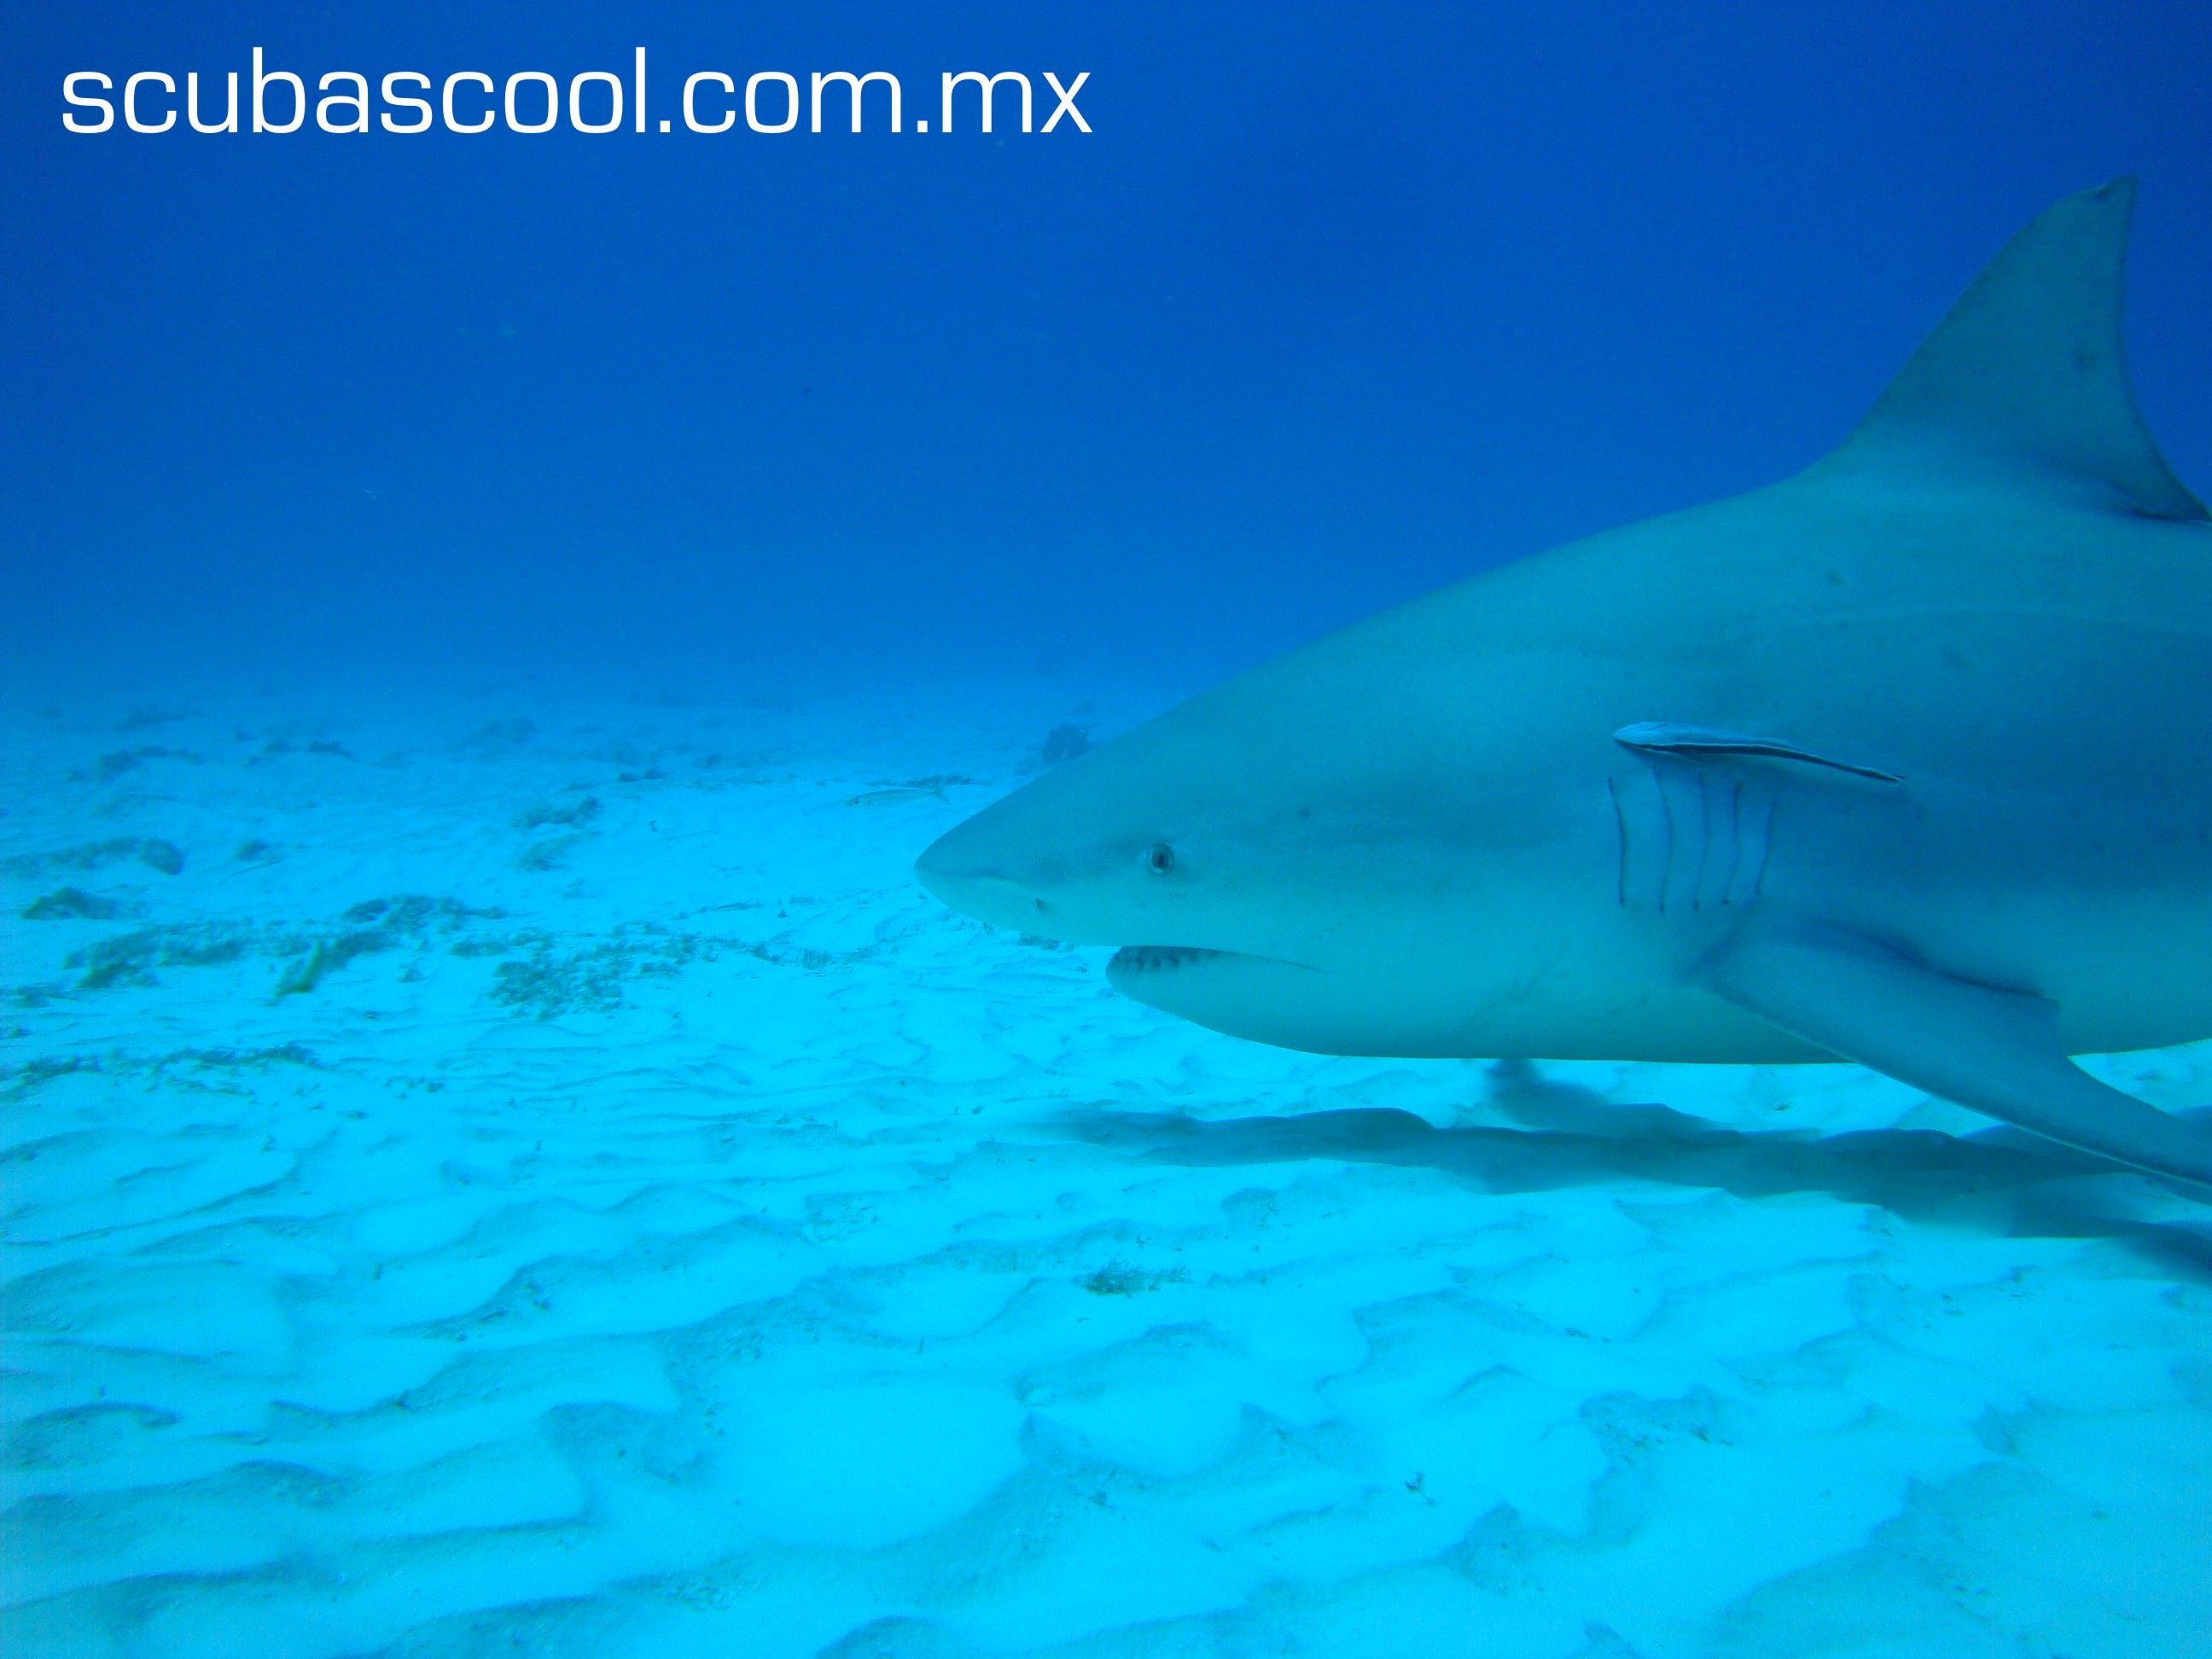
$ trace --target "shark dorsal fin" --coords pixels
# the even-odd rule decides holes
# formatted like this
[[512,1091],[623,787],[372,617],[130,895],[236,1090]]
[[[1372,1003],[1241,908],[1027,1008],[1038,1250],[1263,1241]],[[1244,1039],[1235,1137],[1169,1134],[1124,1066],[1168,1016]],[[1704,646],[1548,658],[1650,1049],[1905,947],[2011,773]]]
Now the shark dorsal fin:
[[2121,341],[2122,271],[2136,180],[2127,177],[2058,201],[2021,231],[1998,253],[1916,352],[1828,466],[1835,469],[1998,473],[2047,485],[2122,510],[2172,520],[2205,520],[2207,510],[2172,473],[2142,419],[2127,374]]

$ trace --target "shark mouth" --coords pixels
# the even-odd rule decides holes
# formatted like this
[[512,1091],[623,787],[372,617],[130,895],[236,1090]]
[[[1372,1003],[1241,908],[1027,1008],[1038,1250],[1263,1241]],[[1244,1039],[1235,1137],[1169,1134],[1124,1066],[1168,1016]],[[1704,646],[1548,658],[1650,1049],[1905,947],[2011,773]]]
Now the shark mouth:
[[1122,946],[1110,961],[1109,968],[1125,972],[1151,972],[1167,971],[1218,960],[1237,954],[1198,947],[1158,945]]
[[1125,946],[1118,950],[1109,963],[1109,971],[1127,974],[1164,974],[1182,969],[1229,964],[1255,964],[1268,969],[1295,969],[1303,971],[1313,971],[1309,964],[1277,957],[1201,947],[1150,945]]

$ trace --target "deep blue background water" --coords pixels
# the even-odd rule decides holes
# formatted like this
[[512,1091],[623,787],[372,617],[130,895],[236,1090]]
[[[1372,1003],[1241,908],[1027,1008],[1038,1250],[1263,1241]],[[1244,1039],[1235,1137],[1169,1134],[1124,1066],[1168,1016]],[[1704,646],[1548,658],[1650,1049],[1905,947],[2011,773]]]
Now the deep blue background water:
[[[1435,585],[1583,532],[1772,480],[1835,442],[1984,259],[2051,198],[2126,171],[2143,175],[2130,321],[2142,400],[2179,472],[2212,484],[2212,10],[2196,3],[2026,5],[1356,6],[380,7],[354,17],[272,6],[41,5],[13,13],[0,84],[0,651],[11,686],[191,685],[264,676],[450,680],[526,671],[598,688],[738,690],[1037,667],[1198,683]],[[690,70],[892,70],[905,82],[908,119],[934,114],[942,70],[1090,70],[1079,103],[1096,132],[904,133],[729,134],[400,136],[64,134],[63,72],[198,70],[213,89],[260,44],[275,68],[622,73],[648,46],[655,128]]]

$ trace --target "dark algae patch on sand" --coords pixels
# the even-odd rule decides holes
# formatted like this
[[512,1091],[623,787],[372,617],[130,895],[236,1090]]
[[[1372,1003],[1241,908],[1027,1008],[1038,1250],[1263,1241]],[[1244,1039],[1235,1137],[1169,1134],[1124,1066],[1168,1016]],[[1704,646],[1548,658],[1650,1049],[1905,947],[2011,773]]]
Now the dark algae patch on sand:
[[79,844],[50,853],[15,855],[0,862],[0,875],[31,878],[58,869],[92,870],[118,860],[132,858],[165,874],[180,873],[185,862],[184,852],[172,842],[156,837],[123,837]]
[[156,968],[206,967],[237,961],[254,947],[257,930],[217,923],[189,923],[156,926],[134,930],[72,952],[64,961],[64,967],[85,969],[78,988],[92,990],[159,984],[153,973]]
[[[453,897],[404,895],[365,901],[344,912],[339,930],[318,932],[266,925],[214,921],[163,924],[137,928],[78,949],[65,957],[64,966],[83,973],[76,988],[87,991],[159,985],[156,969],[216,966],[257,956],[289,961],[273,991],[273,1000],[312,991],[326,977],[365,955],[426,942],[434,935],[455,933],[472,921],[504,919],[501,910],[469,907]],[[56,905],[55,915],[74,915],[67,888],[39,902]]]
[[280,980],[273,994],[274,1000],[313,991],[326,975],[341,969],[359,957],[390,949],[398,940],[384,930],[364,929],[316,942],[303,958]]
[[100,921],[114,920],[122,914],[122,908],[114,901],[71,887],[64,887],[33,902],[20,914],[27,921],[86,920]]
[[452,934],[474,919],[502,919],[504,913],[495,908],[473,908],[450,896],[404,895],[365,901],[345,911],[343,920],[358,925],[349,931],[315,940],[307,945],[304,957],[281,978],[271,1000],[313,991],[327,975],[343,968],[358,957],[422,941],[434,933]]
[[552,802],[542,802],[518,815],[514,822],[516,829],[528,830],[550,825],[579,828],[592,822],[601,814],[601,804],[595,796],[586,795],[580,800],[566,805]]

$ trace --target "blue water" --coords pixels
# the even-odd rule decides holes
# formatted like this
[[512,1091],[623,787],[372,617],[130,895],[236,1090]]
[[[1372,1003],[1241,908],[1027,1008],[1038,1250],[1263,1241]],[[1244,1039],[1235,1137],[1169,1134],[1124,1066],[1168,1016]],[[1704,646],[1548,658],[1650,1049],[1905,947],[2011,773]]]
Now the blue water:
[[[2139,173],[2128,324],[2139,398],[2177,474],[2212,486],[2212,15],[2185,6],[787,9],[391,6],[356,16],[91,4],[15,14],[0,76],[0,1206],[7,1216],[0,1644],[31,1655],[2053,1655],[2212,1652],[2212,1261],[2203,1206],[1859,1071],[1322,1060],[1233,1042],[1113,996],[1102,958],[954,918],[912,882],[921,845],[1041,768],[1055,727],[1104,739],[1194,690],[1388,605],[1577,535],[1784,477],[1832,447],[1992,251],[2066,191]],[[64,132],[64,75],[199,72],[204,118],[258,46],[270,70],[617,75],[630,98],[620,131],[399,134]],[[865,130],[686,131],[685,76],[893,71],[905,131],[871,88]],[[971,68],[1058,75],[1091,129],[940,121],[939,73]],[[2160,1106],[2212,1099],[2212,1048],[2090,1062]],[[647,49],[647,131],[630,130],[635,47]]]

